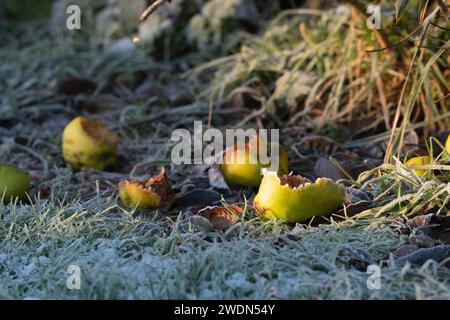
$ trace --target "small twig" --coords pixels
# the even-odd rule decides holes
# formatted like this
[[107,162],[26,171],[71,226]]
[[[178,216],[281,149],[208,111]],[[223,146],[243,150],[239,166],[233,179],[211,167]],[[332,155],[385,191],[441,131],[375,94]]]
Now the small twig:
[[157,0],[153,3],[141,14],[140,19],[141,21],[145,21],[150,15],[156,11],[158,7],[162,5],[166,2],[171,2],[171,0]]
[[436,104],[442,101],[447,101],[445,100],[450,99],[450,93],[446,94],[443,98],[435,100],[435,101],[432,102]]
[[422,45],[420,46],[419,47],[419,48],[424,49],[429,49],[431,50],[435,49],[439,49],[442,47],[436,46],[428,46]]

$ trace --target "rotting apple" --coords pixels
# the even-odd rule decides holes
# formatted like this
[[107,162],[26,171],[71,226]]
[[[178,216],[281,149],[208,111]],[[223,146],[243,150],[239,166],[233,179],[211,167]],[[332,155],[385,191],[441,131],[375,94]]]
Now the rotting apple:
[[24,200],[27,198],[27,193],[29,189],[29,179],[28,175],[24,172],[15,168],[15,167],[9,165],[5,165],[0,167],[0,197],[5,203],[9,203],[10,201],[14,201],[15,199]]
[[414,169],[414,167],[419,166],[427,165],[431,164],[431,160],[430,156],[417,156],[419,157],[414,157],[406,161],[405,165],[407,168],[411,168],[415,174],[419,177],[421,177],[425,175],[429,170],[421,169]]
[[[258,158],[259,139],[253,137],[249,142],[242,147],[240,147],[236,144],[228,148],[225,152],[223,162],[220,166],[220,170],[226,182],[230,185],[235,185],[251,187],[255,186],[259,186],[263,177],[262,173],[262,169],[270,167],[272,163],[262,164]],[[283,175],[288,173],[288,156],[286,150],[282,145],[278,145],[279,149],[279,163],[278,174]],[[267,149],[270,150],[272,145],[276,142],[267,142]]]
[[279,177],[273,172],[266,172],[263,177],[259,191],[254,200],[254,210],[262,217],[268,219],[274,218],[292,223],[302,222],[315,216],[325,216],[337,211],[345,200],[345,188],[326,178],[318,178],[313,184],[303,177],[296,175],[286,175]]
[[77,117],[67,125],[63,132],[62,142],[63,156],[65,160],[73,169],[78,170],[84,167],[100,170],[104,170],[113,167],[116,162],[116,158],[118,139],[116,135],[108,130],[104,125],[96,121],[81,117]]

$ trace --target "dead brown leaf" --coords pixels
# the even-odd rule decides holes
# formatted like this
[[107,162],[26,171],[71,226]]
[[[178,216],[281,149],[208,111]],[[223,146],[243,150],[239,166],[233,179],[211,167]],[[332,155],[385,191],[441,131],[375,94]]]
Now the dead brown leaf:
[[343,171],[330,160],[326,158],[319,158],[316,163],[315,168],[314,166],[314,171],[317,177],[323,177],[328,178],[334,181],[337,181],[342,179],[346,179],[348,178]]
[[161,198],[160,207],[166,207],[171,205],[175,200],[175,195],[174,193],[166,172],[164,168],[162,168],[159,174],[152,177],[145,183],[145,186],[154,193],[158,195]]
[[432,239],[436,241],[440,241],[446,244],[450,244],[450,216],[441,216],[434,214],[428,214],[415,217],[407,221],[406,225],[411,233],[415,228],[419,232]]

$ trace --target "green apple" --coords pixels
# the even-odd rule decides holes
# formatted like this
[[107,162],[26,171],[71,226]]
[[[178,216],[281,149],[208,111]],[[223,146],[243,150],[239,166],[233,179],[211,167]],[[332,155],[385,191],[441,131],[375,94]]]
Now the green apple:
[[345,191],[343,187],[326,178],[318,178],[314,184],[299,176],[294,176],[290,175],[279,177],[274,172],[266,172],[262,180],[259,191],[254,200],[254,207],[257,213],[262,217],[268,219],[274,218],[292,223],[302,222],[315,216],[324,216],[336,212],[345,200]]

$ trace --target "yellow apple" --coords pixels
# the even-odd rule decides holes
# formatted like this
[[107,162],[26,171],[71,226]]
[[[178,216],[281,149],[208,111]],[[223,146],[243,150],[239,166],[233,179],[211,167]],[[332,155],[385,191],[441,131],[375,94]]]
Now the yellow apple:
[[84,167],[100,170],[104,170],[110,168],[115,165],[118,141],[117,136],[100,123],[96,121],[87,119],[83,117],[77,117],[64,129],[63,133],[62,142],[63,156],[65,160],[73,169],[78,170]]
[[[417,157],[414,157],[408,160],[405,164],[405,166],[409,168],[413,168],[416,166],[428,165],[431,164],[431,158],[428,156],[421,156]],[[429,170],[419,169],[413,169],[413,172],[419,177],[421,177],[426,174]]]

